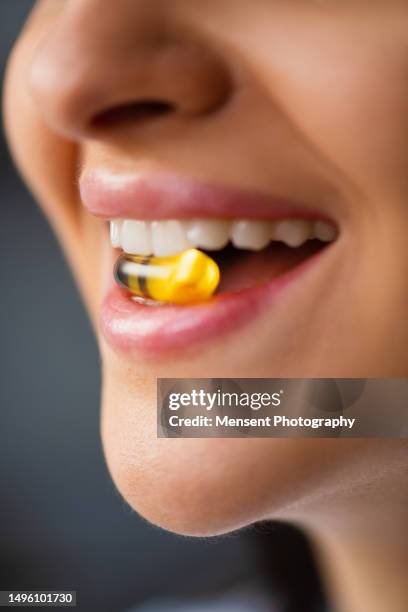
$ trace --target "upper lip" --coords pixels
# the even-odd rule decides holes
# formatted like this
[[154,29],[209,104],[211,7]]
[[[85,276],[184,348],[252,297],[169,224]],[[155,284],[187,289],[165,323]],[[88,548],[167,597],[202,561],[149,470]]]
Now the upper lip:
[[173,174],[138,174],[128,175],[95,171],[83,173],[78,181],[82,203],[91,214],[107,219],[121,218],[153,220],[160,219],[215,218],[236,218],[272,220],[286,218],[296,218],[332,220],[327,211],[311,203],[294,201],[287,197],[198,182],[193,179]]

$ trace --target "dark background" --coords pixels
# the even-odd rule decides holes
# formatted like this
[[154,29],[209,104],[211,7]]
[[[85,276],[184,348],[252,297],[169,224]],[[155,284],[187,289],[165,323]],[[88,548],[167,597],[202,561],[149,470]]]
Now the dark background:
[[[196,597],[249,581],[269,566],[275,579],[291,591],[285,572],[296,582],[296,592],[288,596],[286,610],[306,611],[315,594],[316,580],[309,553],[299,535],[287,528],[272,528],[272,542],[270,531],[259,534],[257,530],[208,540],[177,537],[147,524],[129,508],[114,489],[104,464],[99,436],[99,373],[96,346],[74,285],[50,230],[13,168],[1,132],[0,137],[0,163],[1,214],[0,233],[1,262],[0,335],[0,590],[72,589],[78,591],[79,609],[88,612],[119,612],[128,606],[158,597]],[[8,53],[33,2],[29,0],[0,0],[0,65],[3,72]]]

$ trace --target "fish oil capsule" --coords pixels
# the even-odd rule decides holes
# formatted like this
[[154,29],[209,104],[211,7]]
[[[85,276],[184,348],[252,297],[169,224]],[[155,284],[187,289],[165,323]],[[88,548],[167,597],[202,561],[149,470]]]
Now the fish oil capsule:
[[220,272],[217,263],[204,253],[196,249],[191,248],[174,256],[164,257],[133,255],[124,253],[119,258],[115,267],[115,278],[119,285],[127,289],[134,295],[150,300],[178,304],[184,304],[200,302],[210,298],[217,288],[220,278]]

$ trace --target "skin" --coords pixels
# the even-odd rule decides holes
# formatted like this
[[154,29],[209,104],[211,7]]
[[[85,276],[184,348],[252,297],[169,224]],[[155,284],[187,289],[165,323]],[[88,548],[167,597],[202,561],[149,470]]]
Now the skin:
[[[291,520],[303,526],[314,540],[327,581],[340,610],[406,611],[408,600],[403,571],[407,559],[406,522],[407,486],[406,446],[402,441],[320,440],[169,440],[156,438],[155,381],[157,376],[372,377],[406,377],[408,373],[407,347],[408,259],[408,180],[406,170],[408,158],[408,6],[405,0],[282,1],[258,0],[174,0],[170,3],[157,0],[44,0],[37,3],[12,53],[6,77],[4,106],[6,130],[16,162],[62,244],[98,336],[103,366],[102,435],[108,466],[118,489],[133,507],[151,521],[169,530],[196,535],[212,535],[265,519]],[[206,181],[326,202],[340,228],[340,237],[324,264],[314,270],[306,292],[299,289],[302,308],[291,302],[225,339],[213,342],[186,356],[165,360],[115,354],[98,333],[99,306],[110,270],[106,224],[82,210],[76,179],[79,173],[102,168],[128,172],[169,171]],[[113,121],[108,126],[95,123],[96,116],[121,104],[154,98],[173,104],[173,111],[158,121]],[[168,40],[177,42],[177,62],[171,61]],[[185,62],[185,71],[177,70],[178,62]],[[158,57],[158,70],[149,70]]]

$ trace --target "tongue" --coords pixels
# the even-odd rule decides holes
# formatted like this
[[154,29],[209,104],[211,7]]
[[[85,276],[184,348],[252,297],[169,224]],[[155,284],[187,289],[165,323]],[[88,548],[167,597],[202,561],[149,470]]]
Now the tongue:
[[273,243],[268,247],[259,252],[253,252],[235,249],[230,247],[216,254],[211,254],[220,266],[221,274],[221,281],[218,289],[218,293],[237,291],[271,280],[288,271],[301,263],[308,257],[320,250],[322,243],[318,241],[309,241],[300,248],[290,248],[281,243]]

